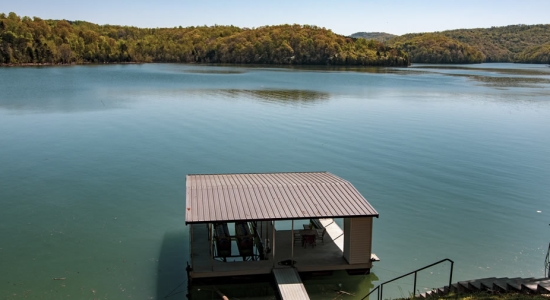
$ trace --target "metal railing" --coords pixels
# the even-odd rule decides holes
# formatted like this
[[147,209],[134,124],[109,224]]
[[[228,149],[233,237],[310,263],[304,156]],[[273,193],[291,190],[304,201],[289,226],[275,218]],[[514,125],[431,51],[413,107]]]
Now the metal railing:
[[384,282],[372,290],[365,296],[360,300],[364,300],[369,296],[375,291],[378,291],[377,300],[382,300],[383,288],[384,285],[410,275],[414,274],[414,278],[413,295],[416,295],[416,291],[417,275],[418,272],[436,265],[446,261],[449,261],[451,264],[449,276],[449,288],[451,288],[453,268],[455,262],[447,258],[445,259],[444,259],[434,263],[418,269],[408,273],[395,278]]
[[545,273],[545,277],[550,278],[550,242],[549,244],[545,260],[544,267]]

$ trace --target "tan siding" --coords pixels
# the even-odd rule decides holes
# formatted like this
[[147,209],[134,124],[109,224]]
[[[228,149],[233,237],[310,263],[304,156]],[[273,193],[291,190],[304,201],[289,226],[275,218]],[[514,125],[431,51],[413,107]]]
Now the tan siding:
[[349,243],[350,251],[348,263],[352,264],[357,264],[366,263],[370,262],[371,255],[372,233],[372,218],[370,217],[368,218],[358,218],[350,219],[350,228]]

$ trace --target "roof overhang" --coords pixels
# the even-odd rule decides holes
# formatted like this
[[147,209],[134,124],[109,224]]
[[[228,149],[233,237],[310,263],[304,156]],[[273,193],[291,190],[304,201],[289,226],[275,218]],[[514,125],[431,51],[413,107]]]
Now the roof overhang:
[[318,218],[343,218],[366,217],[378,217],[378,213],[356,189],[351,183],[339,177],[327,172],[305,172],[301,173],[264,173],[242,174],[200,174],[186,175],[186,224],[266,220],[288,220]]

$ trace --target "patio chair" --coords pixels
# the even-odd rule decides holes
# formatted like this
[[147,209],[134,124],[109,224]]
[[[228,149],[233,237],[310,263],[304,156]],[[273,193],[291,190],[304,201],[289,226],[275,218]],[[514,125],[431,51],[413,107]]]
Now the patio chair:
[[297,241],[298,242],[301,244],[299,245],[303,245],[303,238],[300,231],[294,231],[294,244],[296,245]]
[[324,243],[324,236],[326,232],[326,228],[322,228],[324,229],[316,229],[317,233],[316,238],[316,240],[321,240],[322,243]]

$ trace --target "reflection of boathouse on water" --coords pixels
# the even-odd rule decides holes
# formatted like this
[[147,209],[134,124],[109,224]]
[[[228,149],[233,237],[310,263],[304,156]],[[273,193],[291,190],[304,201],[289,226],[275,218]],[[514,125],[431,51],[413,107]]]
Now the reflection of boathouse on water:
[[[373,217],[378,217],[378,213],[350,183],[328,172],[303,173],[227,174],[201,175],[188,175],[186,185],[186,222],[190,230],[190,256],[189,279],[274,273],[279,284],[285,269],[290,269],[294,272],[311,272],[343,270],[363,274],[369,271],[377,257],[371,251]],[[335,218],[343,219],[343,229],[335,222]]]

